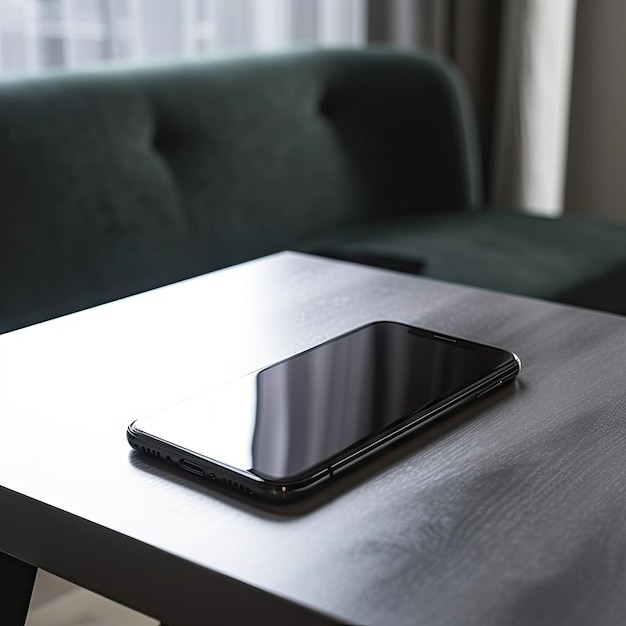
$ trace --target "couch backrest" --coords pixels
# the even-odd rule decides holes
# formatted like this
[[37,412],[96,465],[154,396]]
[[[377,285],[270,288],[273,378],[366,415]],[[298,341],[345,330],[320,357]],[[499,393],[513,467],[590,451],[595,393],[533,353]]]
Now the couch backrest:
[[298,241],[335,228],[397,214],[443,211],[468,207],[479,197],[475,147],[462,91],[453,70],[428,56],[381,50],[323,51],[319,50],[143,69],[121,69],[0,82],[0,331],[8,330],[296,245]]

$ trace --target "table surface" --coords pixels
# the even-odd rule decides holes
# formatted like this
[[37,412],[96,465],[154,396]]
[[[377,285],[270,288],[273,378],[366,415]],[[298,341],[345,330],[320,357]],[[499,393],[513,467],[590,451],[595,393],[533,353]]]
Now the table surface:
[[[0,550],[176,626],[269,619],[276,623],[323,623],[327,621],[390,624],[618,624],[626,619],[626,328],[624,318],[292,253],[283,253],[0,336]],[[208,489],[199,479],[140,458],[126,443],[125,429],[132,420],[221,381],[270,364],[364,323],[380,319],[396,320],[500,346],[518,353],[524,365],[518,382],[447,419],[337,483],[309,503],[280,508],[260,508]]]

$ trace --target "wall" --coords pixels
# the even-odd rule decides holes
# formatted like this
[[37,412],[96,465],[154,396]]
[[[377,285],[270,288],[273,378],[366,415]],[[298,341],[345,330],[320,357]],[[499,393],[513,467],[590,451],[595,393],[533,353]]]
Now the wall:
[[626,2],[622,0],[578,0],[570,122],[569,152],[565,199],[566,214],[590,214],[596,216],[626,220],[626,71],[624,67],[626,56]]

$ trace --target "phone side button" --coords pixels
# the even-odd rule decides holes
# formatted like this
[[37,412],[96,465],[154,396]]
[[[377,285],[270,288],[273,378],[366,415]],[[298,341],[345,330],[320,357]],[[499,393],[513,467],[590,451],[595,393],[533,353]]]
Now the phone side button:
[[476,393],[475,398],[477,399],[490,392],[498,387],[502,385],[503,382],[504,381],[500,380],[493,383],[486,388]]

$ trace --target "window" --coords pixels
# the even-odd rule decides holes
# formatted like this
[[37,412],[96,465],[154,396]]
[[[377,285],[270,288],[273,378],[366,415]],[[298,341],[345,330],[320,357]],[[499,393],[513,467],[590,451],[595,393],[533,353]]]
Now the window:
[[72,67],[113,59],[139,61],[162,57],[190,57],[233,50],[271,50],[301,44],[332,45],[358,45],[365,40],[365,0],[23,0],[0,0],[0,71],[34,71],[54,67]]

